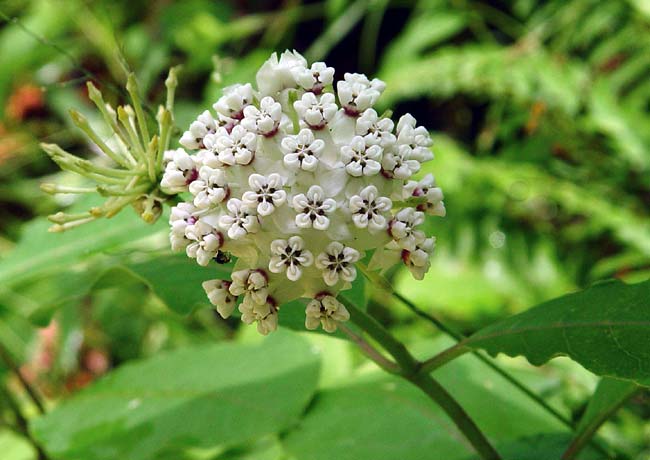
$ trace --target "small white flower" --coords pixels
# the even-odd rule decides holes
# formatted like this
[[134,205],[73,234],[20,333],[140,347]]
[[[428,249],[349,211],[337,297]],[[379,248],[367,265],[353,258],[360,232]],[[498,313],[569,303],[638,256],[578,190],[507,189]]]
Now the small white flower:
[[406,199],[413,197],[426,197],[426,203],[418,204],[417,209],[424,212],[429,215],[438,216],[446,216],[446,211],[445,206],[443,201],[444,197],[442,189],[436,186],[435,179],[432,174],[428,174],[420,181],[410,181],[403,187],[403,198]]
[[404,180],[409,178],[420,169],[421,165],[419,161],[411,158],[412,150],[408,145],[397,145],[396,147],[384,153],[382,161],[382,167],[384,171],[389,177],[393,177]]
[[266,137],[271,137],[276,134],[283,114],[281,104],[277,102],[271,97],[267,96],[261,100],[259,109],[253,105],[247,106],[244,110],[244,117],[241,122],[241,126],[252,132],[262,135]]
[[421,225],[424,221],[424,214],[413,208],[404,208],[398,212],[389,224],[389,233],[400,248],[411,251],[415,250],[416,243],[426,238],[423,232],[415,229],[416,226]]
[[182,146],[188,149],[193,150],[204,148],[203,141],[204,137],[208,134],[216,132],[217,128],[217,123],[210,112],[207,110],[200,114],[195,121],[191,123],[189,130],[184,133],[179,141]]
[[402,255],[402,260],[415,279],[422,280],[430,267],[430,257],[435,247],[435,238],[427,238],[416,244],[414,251],[403,250]]
[[318,160],[325,146],[324,140],[319,139],[315,139],[312,131],[308,129],[303,129],[296,135],[289,135],[283,138],[281,145],[284,156],[283,160],[286,167],[294,171],[300,169],[307,171],[314,171],[318,164]]
[[335,98],[333,94],[327,93],[318,96],[311,92],[305,92],[300,100],[294,102],[294,107],[299,117],[311,128],[317,130],[323,129],[332,119],[338,111],[338,107],[335,102]]
[[337,324],[349,320],[350,314],[343,304],[338,301],[335,297],[327,294],[318,296],[307,304],[306,311],[305,327],[310,330],[316,330],[320,324],[325,332],[334,333],[337,329]]
[[168,158],[171,157],[166,166],[161,183],[161,187],[171,194],[184,192],[188,190],[188,185],[198,177],[198,169],[199,163],[197,158],[186,153],[184,149],[180,148],[176,150],[165,152],[165,154]]
[[237,84],[224,88],[223,95],[212,107],[220,114],[234,120],[242,120],[244,108],[251,104],[253,101],[253,90],[251,84],[245,84],[243,85]]
[[341,159],[345,165],[346,172],[355,177],[367,176],[371,176],[379,173],[381,169],[381,159],[383,151],[379,145],[372,145],[367,148],[365,140],[360,136],[355,136],[351,141],[349,145],[345,145],[341,147]]
[[194,205],[198,208],[208,208],[224,201],[230,194],[224,171],[220,169],[214,169],[207,166],[202,166],[198,174],[198,178],[191,183],[188,190],[194,195]]
[[352,214],[353,221],[356,227],[361,228],[367,228],[372,232],[383,230],[387,227],[387,221],[384,215],[391,209],[392,203],[389,198],[379,196],[377,188],[371,185],[366,187],[360,191],[359,195],[352,196],[349,201],[349,209]]
[[286,51],[280,55],[279,60],[275,53],[263,64],[257,74],[256,79],[259,92],[264,96],[269,95],[273,96],[284,89],[291,88],[295,88],[297,85],[293,74],[306,68],[307,62],[300,54],[294,51]]
[[224,240],[222,234],[201,219],[200,219],[193,224],[186,227],[185,232],[185,236],[190,242],[186,249],[188,257],[196,259],[198,264],[205,266],[215,257],[218,251],[222,247]]
[[297,281],[302,275],[302,267],[309,267],[313,262],[313,257],[312,253],[304,248],[304,240],[299,236],[293,236],[286,240],[278,239],[273,241],[270,247],[272,255],[269,262],[269,270],[274,273],[281,273],[286,271],[287,278],[292,281]]
[[379,118],[375,109],[366,109],[356,121],[356,134],[363,137],[367,145],[378,145],[383,148],[387,148],[395,144],[396,140],[396,136],[392,132],[394,128],[394,122],[389,118]]
[[333,67],[328,67],[324,62],[314,62],[310,69],[298,66],[292,69],[292,74],[296,82],[303,88],[316,94],[320,94],[325,86],[332,85],[335,71]]
[[333,286],[338,282],[340,278],[348,282],[355,281],[357,273],[354,265],[360,258],[360,254],[356,249],[346,246],[339,242],[334,241],[327,246],[324,252],[317,256],[315,262],[315,266],[322,271],[325,283],[329,286]]
[[182,202],[172,208],[169,221],[171,229],[170,234],[170,241],[172,250],[177,251],[184,250],[190,242],[185,235],[185,231],[188,225],[193,225],[197,220],[193,214],[198,210],[190,203]]
[[256,304],[262,305],[266,302],[268,295],[268,279],[264,271],[258,269],[256,270],[242,270],[236,271],[231,274],[232,283],[229,287],[229,291],[232,295],[237,296],[244,294],[245,298]]
[[248,165],[253,161],[257,146],[257,136],[240,125],[233,128],[230,134],[221,134],[216,138],[215,149],[218,153],[218,160],[225,165],[231,166],[235,164],[242,165]]
[[277,207],[285,203],[287,196],[286,192],[282,189],[284,182],[283,177],[276,173],[273,173],[267,176],[263,176],[259,174],[252,174],[249,178],[249,185],[252,190],[245,192],[242,196],[243,203],[249,207],[257,209],[257,213],[262,216],[267,216],[273,213]]
[[249,207],[245,206],[243,202],[236,198],[231,198],[227,203],[227,214],[220,216],[218,222],[220,227],[227,232],[228,237],[232,239],[238,239],[243,237],[250,233],[256,233],[259,229],[259,221],[257,217]]
[[336,200],[325,197],[323,189],[319,185],[314,185],[309,188],[306,194],[293,195],[293,207],[298,213],[295,219],[296,225],[301,228],[314,228],[318,230],[325,230],[330,226],[330,221],[327,215],[336,210]]
[[340,104],[344,109],[346,114],[352,116],[357,116],[362,112],[374,105],[385,88],[385,83],[377,79],[369,80],[364,74],[346,73],[344,79],[337,83],[337,90]]
[[257,323],[257,329],[260,334],[267,335],[277,329],[278,323],[278,309],[276,304],[271,297],[268,297],[266,301],[261,305],[246,299],[239,305],[239,310],[241,313],[241,318],[243,323],[248,324]]
[[409,158],[416,160],[420,162],[425,162],[433,159],[433,154],[429,148],[433,143],[427,130],[423,126],[416,127],[416,120],[412,115],[408,114],[401,117],[397,126],[397,144],[400,146],[407,146],[410,150],[408,154]]
[[206,293],[211,304],[215,306],[217,311],[224,319],[230,317],[236,305],[236,297],[229,292],[229,288],[232,283],[228,281],[215,279],[216,280],[209,280],[202,283],[202,286]]

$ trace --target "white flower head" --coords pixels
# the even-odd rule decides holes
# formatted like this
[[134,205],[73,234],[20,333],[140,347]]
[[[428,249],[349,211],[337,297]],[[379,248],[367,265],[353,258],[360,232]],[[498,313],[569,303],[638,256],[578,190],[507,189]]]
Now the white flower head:
[[202,166],[196,179],[190,183],[189,190],[194,197],[194,205],[198,208],[208,208],[220,203],[229,197],[229,189],[224,171],[220,169],[215,169],[208,166]]
[[385,174],[389,177],[393,177],[404,180],[409,178],[420,170],[421,164],[417,159],[412,158],[412,153],[413,151],[409,145],[397,145],[396,147],[384,153],[382,161],[382,167]]
[[244,115],[244,108],[251,104],[253,101],[253,90],[251,84],[237,84],[225,88],[223,96],[213,105],[214,110],[223,116],[235,120],[241,120]]
[[179,141],[182,146],[190,150],[195,150],[204,148],[203,141],[206,135],[216,132],[217,128],[217,123],[210,112],[206,110],[196,118],[198,119],[191,123],[189,130],[184,133]]
[[169,193],[180,193],[188,190],[188,185],[198,178],[199,161],[196,156],[188,155],[184,149],[180,148],[173,151],[165,152],[165,155],[169,160],[166,165],[164,174],[160,184],[163,189]]
[[239,239],[244,237],[250,233],[256,233],[259,229],[259,221],[254,210],[247,206],[240,200],[236,198],[231,198],[227,203],[227,213],[219,217],[218,221],[220,228],[227,232],[228,237],[232,239]]
[[313,262],[313,256],[311,252],[305,249],[304,240],[299,236],[292,236],[287,240],[277,239],[272,242],[270,246],[271,256],[269,263],[269,270],[274,273],[282,273],[286,271],[287,278],[292,281],[297,281],[302,275],[302,268],[310,266]]
[[295,51],[285,51],[279,58],[275,52],[262,66],[257,74],[256,79],[259,92],[264,96],[270,95],[273,96],[282,91],[289,88],[295,88],[297,85],[294,75],[307,67],[307,60]]
[[337,89],[340,103],[344,109],[346,114],[352,116],[357,116],[362,112],[374,105],[385,88],[385,83],[378,79],[369,80],[364,74],[346,73],[344,79],[337,83]]
[[287,198],[286,191],[282,189],[284,182],[283,177],[276,173],[273,173],[267,176],[263,176],[259,174],[252,174],[249,178],[249,185],[252,190],[245,192],[242,196],[242,200],[244,204],[252,208],[256,208],[259,215],[263,216],[267,216],[274,212],[277,207],[285,203]]
[[305,327],[310,330],[318,329],[319,324],[327,332],[332,333],[336,331],[338,324],[349,320],[350,314],[344,305],[331,295],[325,293],[318,296],[307,304],[306,313]]
[[374,233],[386,229],[387,225],[386,213],[391,209],[392,203],[389,198],[380,196],[376,187],[371,185],[361,190],[358,195],[352,196],[349,201],[349,207],[354,225],[360,228],[368,228],[369,231]]
[[294,107],[298,115],[306,124],[310,129],[321,130],[331,121],[338,111],[338,107],[335,102],[335,96],[331,93],[326,93],[318,96],[312,92],[305,92],[300,100],[294,102]]
[[446,213],[445,205],[443,201],[444,197],[442,189],[436,186],[435,178],[432,174],[427,174],[421,181],[410,181],[403,187],[403,198],[408,199],[412,197],[425,198],[427,202],[418,204],[417,209],[424,212],[429,215],[445,217]]
[[263,304],[256,303],[246,299],[239,305],[239,310],[241,313],[241,318],[243,323],[248,324],[257,323],[257,329],[260,334],[267,335],[277,329],[278,323],[278,310],[277,305],[271,297],[268,297]]
[[325,146],[324,141],[320,139],[315,139],[312,131],[308,129],[303,129],[296,135],[289,135],[284,138],[281,143],[281,148],[284,154],[284,165],[294,171],[301,169],[307,171],[314,171],[317,167],[319,158]]
[[333,82],[335,69],[322,62],[314,62],[309,70],[305,67],[297,66],[292,69],[292,75],[300,87],[315,94],[319,94],[323,92],[324,87],[331,85]]
[[297,226],[301,228],[314,228],[318,230],[325,230],[329,227],[330,223],[328,215],[336,210],[336,201],[330,198],[326,198],[323,190],[319,185],[314,185],[309,188],[306,194],[302,194],[294,195],[292,204],[297,213],[295,220]]
[[400,147],[404,146],[408,147],[408,154],[410,158],[422,162],[428,161],[434,158],[430,148],[433,143],[427,130],[421,126],[416,128],[416,120],[412,115],[408,114],[401,117],[397,126],[397,143]]
[[232,254],[236,267],[229,280],[208,280],[203,285],[209,299],[223,317],[230,316],[238,302],[244,323],[255,323],[263,335],[277,329],[280,307],[300,298],[309,298],[304,326],[333,332],[350,314],[336,298],[341,290],[350,288],[366,254],[372,254],[370,269],[386,270],[400,263],[417,278],[424,277],[435,242],[422,224],[426,215],[445,215],[443,196],[432,175],[413,180],[423,163],[432,159],[431,139],[426,129],[408,114],[393,122],[389,111],[379,116],[374,107],[386,86],[383,81],[355,73],[345,73],[340,81],[334,82],[335,70],[322,62],[310,64],[296,51],[273,54],[256,73],[257,84],[236,84],[225,89],[213,107],[216,112],[203,111],[180,138],[184,149],[164,153],[165,170],[160,186],[163,193],[190,193],[181,196],[185,201],[172,208],[170,219],[170,240],[173,250],[183,250],[201,265],[223,262],[222,253]]
[[416,210],[415,208],[404,208],[398,212],[389,224],[389,233],[399,247],[410,251],[414,251],[417,243],[425,238],[425,234],[421,231],[415,228],[424,223],[424,213]]
[[430,267],[430,257],[435,247],[435,238],[426,238],[416,244],[414,250],[410,251],[406,250],[402,251],[402,260],[415,279],[422,280]]
[[395,144],[397,137],[393,134],[394,122],[389,118],[380,118],[374,109],[369,108],[362,113],[360,117],[356,121],[356,134],[363,137],[367,145],[378,145],[383,148],[387,148]]
[[208,223],[200,218],[193,224],[189,225],[185,228],[185,237],[190,241],[186,249],[188,257],[196,259],[198,264],[205,266],[216,256],[219,249],[223,246],[224,240],[223,235]]
[[317,256],[315,262],[315,266],[322,271],[322,275],[325,282],[328,286],[333,286],[338,283],[339,279],[349,282],[355,281],[357,274],[354,264],[360,259],[360,253],[355,249],[344,245],[338,241],[334,241],[327,246],[324,252]]
[[237,125],[232,130],[230,134],[226,133],[222,133],[216,139],[214,147],[218,155],[218,159],[222,164],[231,166],[236,164],[239,165],[248,165],[253,161],[257,147],[257,138],[256,134],[247,130],[242,125]]
[[378,145],[367,146],[365,140],[360,136],[355,136],[351,141],[349,145],[345,145],[341,147],[341,158],[345,166],[346,171],[352,176],[356,177],[365,176],[370,176],[378,174],[381,169],[381,160],[383,149]]
[[185,231],[188,225],[192,225],[196,223],[197,219],[194,214],[197,210],[193,204],[182,202],[172,208],[169,221],[170,225],[170,241],[172,250],[177,251],[183,250],[190,244],[190,240],[185,235]]
[[236,297],[229,292],[229,288],[232,283],[228,281],[215,279],[216,280],[209,280],[202,283],[204,289],[211,304],[215,306],[221,317],[228,318],[232,313],[236,305]]
[[251,270],[246,269],[237,271],[231,273],[232,282],[229,287],[229,291],[232,295],[237,296],[244,294],[245,298],[252,302],[260,305],[266,302],[268,295],[268,278],[265,272],[259,269]]
[[250,131],[268,137],[272,137],[277,133],[283,113],[281,104],[277,102],[270,96],[266,96],[260,102],[260,108],[250,105],[244,109],[244,117],[241,122],[241,126]]

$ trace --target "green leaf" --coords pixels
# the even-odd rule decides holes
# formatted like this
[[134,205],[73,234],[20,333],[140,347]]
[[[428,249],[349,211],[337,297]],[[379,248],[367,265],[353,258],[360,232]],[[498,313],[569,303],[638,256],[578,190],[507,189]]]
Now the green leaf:
[[594,435],[603,423],[619,409],[621,405],[639,390],[638,386],[632,382],[613,379],[611,378],[603,378],[599,383],[594,394],[588,404],[587,408],[578,425],[575,436],[566,452],[577,452],[581,451],[583,447]]
[[597,284],[586,290],[548,301],[520,314],[508,318],[481,330],[461,344],[474,349],[482,348],[492,355],[504,353],[510,356],[524,355],[533,365],[540,365],[557,356],[568,356],[597,375],[632,380],[645,385],[650,384],[650,350],[647,345],[650,328],[650,281],[628,285],[616,280]]
[[[570,441],[571,437],[569,433],[546,433],[540,435],[525,437],[506,443],[497,445],[497,449],[504,460],[539,460],[542,452],[544,459],[560,459],[563,452]],[[580,460],[602,460],[605,458],[591,447],[584,451],[580,457]],[[471,456],[472,460],[480,460],[479,456]]]
[[[64,233],[48,233],[47,229],[52,225],[44,218],[37,219],[25,226],[23,232],[23,237],[13,251],[0,263],[0,287],[9,288],[19,282],[24,282],[67,267],[92,255],[151,235],[167,226],[164,217],[152,226],[145,223],[129,208],[107,221],[100,219]],[[79,204],[81,209],[87,209],[88,202]]]
[[206,294],[202,287],[202,282],[211,279],[229,279],[232,268],[231,264],[226,265],[212,264],[207,267],[199,266],[194,259],[190,259],[184,254],[166,254],[143,261],[131,263],[114,267],[107,271],[98,283],[96,287],[106,287],[122,285],[126,283],[143,282],[171,309],[180,314],[189,314],[199,305],[208,305]]
[[318,379],[319,359],[302,338],[287,332],[279,332],[255,346],[231,343],[182,349],[159,355],[151,359],[125,365],[64,403],[47,415],[32,422],[31,431],[52,457],[70,460],[149,460],[180,453],[187,448],[208,448],[221,445],[234,446],[244,441],[284,430],[295,422],[312,396]]
[[36,460],[37,455],[33,447],[29,443],[29,442],[8,430],[0,430],[0,453],[1,451],[3,460]]
[[[441,460],[467,459],[473,455],[473,451],[444,413],[417,388],[396,378],[377,374],[367,374],[339,386],[321,391],[299,426],[290,432],[284,441],[286,450],[298,460],[373,460],[382,459]],[[563,425],[541,410],[525,396],[474,356],[467,355],[436,371],[433,376],[449,390],[491,440],[505,443],[540,433],[562,433]],[[437,350],[449,345],[450,340],[442,339],[432,344]],[[419,354],[430,354],[432,346],[429,342]]]

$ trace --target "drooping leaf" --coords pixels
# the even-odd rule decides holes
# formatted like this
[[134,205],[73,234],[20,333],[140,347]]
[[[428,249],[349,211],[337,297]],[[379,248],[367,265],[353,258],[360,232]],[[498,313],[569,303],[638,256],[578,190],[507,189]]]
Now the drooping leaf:
[[580,420],[574,437],[566,452],[577,452],[581,451],[584,445],[592,438],[603,423],[628,399],[639,390],[639,386],[632,382],[614,379],[605,377],[599,383],[593,395],[588,404],[585,412]]
[[644,385],[650,384],[650,352],[647,339],[650,328],[650,281],[630,285],[615,280],[597,284],[586,290],[557,298],[541,304],[529,310],[496,323],[481,330],[462,343],[466,346],[477,349],[484,349],[493,355],[504,353],[510,356],[524,355],[533,365],[540,365],[557,356],[568,356],[596,374],[635,381]]
[[149,460],[182,453],[185,448],[208,448],[221,445],[233,446],[246,440],[282,431],[295,422],[314,392],[318,376],[318,358],[302,339],[289,332],[279,332],[257,345],[230,343],[181,349],[143,361],[125,365],[57,407],[54,411],[32,423],[31,431],[53,457],[69,460]]

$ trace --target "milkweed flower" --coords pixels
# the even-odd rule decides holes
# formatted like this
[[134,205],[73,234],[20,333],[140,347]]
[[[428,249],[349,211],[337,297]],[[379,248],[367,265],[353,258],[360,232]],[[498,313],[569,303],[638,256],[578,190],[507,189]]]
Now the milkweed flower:
[[257,88],[249,84],[230,86],[213,106],[216,113],[203,111],[180,138],[183,148],[169,153],[161,185],[164,189],[188,191],[188,201],[172,208],[170,239],[174,250],[184,250],[201,265],[208,265],[222,253],[229,253],[237,258],[230,280],[208,280],[202,284],[210,301],[225,319],[238,307],[243,323],[254,324],[263,335],[276,329],[283,305],[298,298],[306,298],[305,327],[312,330],[320,326],[327,332],[335,332],[338,324],[349,319],[349,313],[336,296],[358,278],[360,262],[370,256],[369,269],[386,269],[401,262],[419,280],[427,270],[435,242],[422,228],[426,215],[445,216],[443,195],[431,174],[417,180],[414,176],[432,156],[430,134],[409,114],[394,122],[389,115],[379,115],[373,107],[386,87],[383,81],[348,72],[336,82],[334,69],[319,61],[310,66],[299,53],[288,51],[278,56],[274,53],[257,74]]

